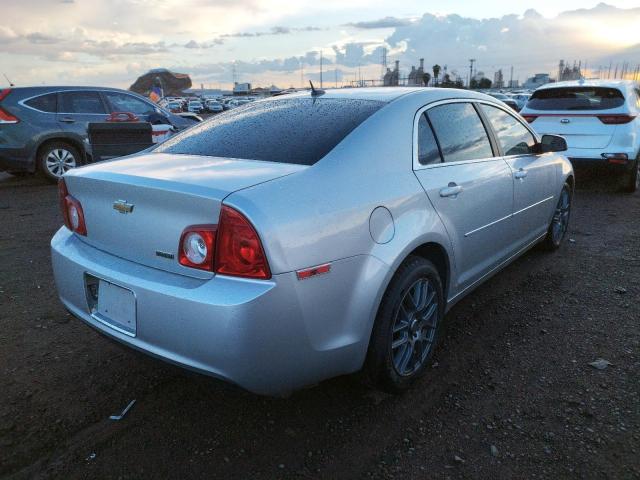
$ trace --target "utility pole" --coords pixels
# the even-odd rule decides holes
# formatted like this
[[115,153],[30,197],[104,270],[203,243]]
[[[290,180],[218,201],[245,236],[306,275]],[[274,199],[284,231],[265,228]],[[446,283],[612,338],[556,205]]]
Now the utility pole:
[[386,46],[384,46],[382,52],[382,63],[381,74],[381,78],[383,78],[386,72],[387,64],[387,51]]
[[477,59],[469,59],[470,65],[470,69],[469,78],[468,87],[471,88],[471,82],[473,75],[473,65],[476,60]]
[[607,79],[610,79],[611,77],[612,62],[610,59],[610,63],[607,76]]
[[513,86],[513,65],[511,65],[510,70],[510,77],[509,88],[512,88]]

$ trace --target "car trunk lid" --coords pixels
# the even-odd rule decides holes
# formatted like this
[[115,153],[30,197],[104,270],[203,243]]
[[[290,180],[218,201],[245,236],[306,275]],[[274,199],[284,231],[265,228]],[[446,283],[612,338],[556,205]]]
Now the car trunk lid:
[[201,278],[210,278],[211,273],[182,266],[178,262],[178,250],[181,233],[188,225],[217,224],[223,199],[230,193],[297,172],[309,167],[292,164],[210,157],[153,153],[97,164],[70,172],[64,179],[70,194],[81,202],[87,227],[87,236],[80,236],[81,240],[99,249],[128,260],[159,269]]
[[599,149],[604,148],[609,145],[617,127],[615,124],[604,124],[597,115],[610,115],[609,112],[582,114],[578,114],[572,112],[548,114],[544,113],[539,114],[533,111],[525,113],[524,118],[535,117],[532,123],[532,127],[540,134],[551,134],[563,136],[566,140],[569,148],[591,149]]

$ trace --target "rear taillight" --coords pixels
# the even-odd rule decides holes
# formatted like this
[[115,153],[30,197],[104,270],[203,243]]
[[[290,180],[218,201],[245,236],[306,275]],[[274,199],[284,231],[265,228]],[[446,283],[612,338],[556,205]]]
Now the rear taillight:
[[265,279],[271,278],[270,269],[259,236],[254,228],[244,215],[229,206],[223,205],[221,211],[218,225],[196,225],[187,227],[182,233],[179,248],[179,263],[185,266],[214,272],[219,274],[246,278]]
[[636,117],[636,115],[620,114],[613,114],[609,115],[597,115],[598,118],[602,123],[610,125],[626,124],[632,122]]
[[82,207],[79,201],[69,194],[64,179],[59,179],[58,186],[59,203],[65,226],[71,231],[80,235],[86,236],[87,234],[86,224]]
[[215,258],[215,271],[220,274],[250,278],[269,279],[271,275],[267,260],[259,237],[252,225],[241,213],[230,207],[223,205],[221,210]]
[[195,225],[188,227],[183,232],[180,240],[179,259],[179,263],[185,266],[209,271],[213,271],[213,262],[216,239],[216,235],[217,225]]
[[[19,122],[19,119],[7,111],[0,107],[0,124],[14,124]],[[0,91],[0,102],[6,98],[10,94],[12,90],[10,89],[5,89]]]
[[[0,108],[0,124],[7,123],[18,123],[20,120],[15,116],[11,114],[1,107]],[[11,92],[11,88],[5,88],[4,90],[0,90],[0,102],[6,98]]]
[[523,118],[529,123],[531,123],[537,119],[539,117],[536,115],[523,115]]

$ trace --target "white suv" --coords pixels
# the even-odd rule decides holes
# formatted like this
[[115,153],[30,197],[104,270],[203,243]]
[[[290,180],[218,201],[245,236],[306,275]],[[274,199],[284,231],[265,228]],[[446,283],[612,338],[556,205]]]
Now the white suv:
[[579,80],[547,84],[536,90],[520,113],[539,134],[553,134],[562,136],[567,140],[568,149],[565,154],[574,165],[604,165],[618,171],[623,177],[623,186],[626,191],[633,192],[640,188],[640,84],[631,81]]

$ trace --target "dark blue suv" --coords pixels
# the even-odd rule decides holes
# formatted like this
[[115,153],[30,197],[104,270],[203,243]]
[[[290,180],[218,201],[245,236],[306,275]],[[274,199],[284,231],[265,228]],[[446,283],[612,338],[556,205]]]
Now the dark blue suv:
[[87,136],[88,123],[104,121],[112,112],[132,112],[142,121],[148,121],[150,116],[154,119],[165,117],[177,131],[193,125],[193,121],[164,110],[146,98],[131,92],[118,89],[93,87],[26,87],[0,90],[0,169],[17,174],[23,172],[39,172],[52,181],[56,181],[67,170],[92,161],[91,148]]

